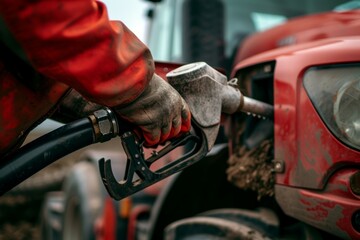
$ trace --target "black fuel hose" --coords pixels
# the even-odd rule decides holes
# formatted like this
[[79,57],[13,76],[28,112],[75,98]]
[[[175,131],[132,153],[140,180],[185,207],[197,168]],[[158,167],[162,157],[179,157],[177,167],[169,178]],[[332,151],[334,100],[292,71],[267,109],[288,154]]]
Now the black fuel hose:
[[0,196],[8,191],[26,179],[50,164],[64,156],[77,150],[96,142],[94,135],[93,126],[91,122],[87,117],[65,125],[35,140],[20,148],[17,152],[0,162]]

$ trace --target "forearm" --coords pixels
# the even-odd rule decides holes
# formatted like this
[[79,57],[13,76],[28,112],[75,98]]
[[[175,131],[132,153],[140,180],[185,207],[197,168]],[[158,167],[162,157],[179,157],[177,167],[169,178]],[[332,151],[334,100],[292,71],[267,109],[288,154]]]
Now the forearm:
[[153,75],[154,68],[152,59],[147,47],[136,38],[122,23],[109,21],[105,7],[102,3],[90,0],[74,1],[56,1],[42,0],[29,3],[25,1],[0,0],[0,12],[9,29],[20,44],[31,63],[39,72],[51,78],[62,82],[75,89],[92,101],[104,105],[110,106],[121,105],[132,101],[141,93]]

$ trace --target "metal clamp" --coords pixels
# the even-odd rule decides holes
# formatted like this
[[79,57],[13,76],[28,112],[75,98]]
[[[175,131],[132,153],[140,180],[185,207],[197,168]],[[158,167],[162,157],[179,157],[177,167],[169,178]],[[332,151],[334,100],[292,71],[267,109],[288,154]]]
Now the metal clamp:
[[106,109],[101,109],[97,111],[96,111],[91,115],[89,117],[93,125],[95,142],[105,142],[115,137],[119,134],[119,129],[118,125],[117,120],[114,114],[109,108],[104,108]]

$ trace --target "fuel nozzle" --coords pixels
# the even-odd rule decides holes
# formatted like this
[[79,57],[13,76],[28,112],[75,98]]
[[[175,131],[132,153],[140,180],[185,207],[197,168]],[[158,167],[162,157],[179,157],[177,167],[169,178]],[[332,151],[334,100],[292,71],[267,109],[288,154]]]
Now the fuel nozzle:
[[219,119],[220,115],[215,113],[220,111],[227,114],[232,114],[236,112],[242,112],[268,118],[273,118],[273,106],[269,104],[244,96],[237,87],[236,80],[233,79],[228,81],[227,77],[204,62],[197,62],[195,63],[185,65],[172,71],[167,74],[167,78],[170,84],[179,92],[189,105],[191,110],[197,121],[204,122],[205,120],[209,124]]
[[167,75],[168,82],[178,91],[188,104],[192,115],[192,119],[196,122],[205,134],[208,142],[208,148],[211,149],[216,139],[220,124],[222,113],[231,114],[238,112],[244,112],[256,116],[260,116],[266,118],[273,118],[273,107],[266,103],[244,96],[237,87],[233,80],[228,81],[227,77],[204,62],[195,62],[197,63],[188,64],[169,72]]

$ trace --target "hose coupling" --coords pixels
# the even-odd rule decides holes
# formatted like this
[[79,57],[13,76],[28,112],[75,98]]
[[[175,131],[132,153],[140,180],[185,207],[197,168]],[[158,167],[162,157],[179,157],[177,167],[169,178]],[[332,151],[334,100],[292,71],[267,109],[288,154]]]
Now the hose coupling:
[[90,114],[89,118],[92,123],[94,132],[94,142],[105,142],[115,137],[119,134],[119,129],[117,120],[114,113],[108,108],[103,108],[105,109],[100,109],[96,111],[91,115]]

